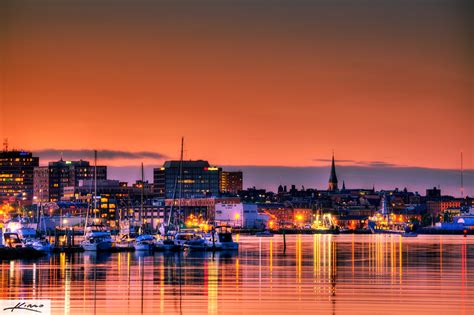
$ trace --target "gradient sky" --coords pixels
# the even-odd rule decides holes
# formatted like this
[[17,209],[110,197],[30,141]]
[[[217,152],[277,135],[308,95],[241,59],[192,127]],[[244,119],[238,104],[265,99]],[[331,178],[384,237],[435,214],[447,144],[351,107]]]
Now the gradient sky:
[[8,137],[11,146],[45,153],[89,149],[148,153],[129,156],[122,153],[108,156],[104,162],[118,167],[136,165],[143,160],[149,164],[160,164],[164,158],[178,158],[180,136],[186,137],[185,158],[203,158],[220,165],[308,167],[326,165],[333,149],[346,166],[378,167],[380,163],[388,167],[415,167],[431,169],[459,169],[460,151],[464,151],[464,167],[473,170],[474,143],[472,122],[474,117],[473,92],[474,83],[472,34],[473,6],[471,0],[363,0],[359,1],[339,0],[169,0],[165,1],[127,0],[93,0],[43,1],[3,0],[0,5],[0,131],[2,138]]

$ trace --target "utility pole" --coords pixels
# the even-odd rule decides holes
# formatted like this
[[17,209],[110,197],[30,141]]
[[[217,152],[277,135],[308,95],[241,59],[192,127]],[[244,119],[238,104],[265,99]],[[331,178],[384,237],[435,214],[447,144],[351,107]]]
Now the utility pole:
[[464,198],[464,191],[463,174],[463,153],[461,150],[460,154],[461,162],[461,198]]

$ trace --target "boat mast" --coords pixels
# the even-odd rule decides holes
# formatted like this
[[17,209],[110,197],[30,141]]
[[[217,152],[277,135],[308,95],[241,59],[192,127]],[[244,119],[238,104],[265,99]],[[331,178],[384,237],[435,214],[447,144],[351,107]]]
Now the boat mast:
[[143,226],[143,222],[142,218],[143,212],[144,191],[144,170],[143,163],[142,161],[141,168],[141,200],[139,216],[140,225],[140,229],[139,233],[140,235],[142,234]]
[[37,211],[38,214],[37,223],[36,231],[40,233],[41,233],[41,228],[42,212],[42,200],[40,200],[39,207]]
[[[166,234],[171,224],[171,220],[173,220],[173,225],[176,226],[176,219],[173,213],[175,201],[176,199],[176,192],[178,184],[178,181],[182,179],[180,179],[180,174],[177,174],[175,178],[174,186],[173,190],[172,201],[170,209],[170,211],[167,223],[165,227],[165,232]],[[179,173],[181,173],[182,169],[183,152],[184,138],[183,136],[182,138],[181,144],[180,165],[180,169]],[[181,211],[181,200],[180,202],[181,196],[181,182],[180,187],[180,192],[179,197],[180,195],[179,204],[179,211]]]
[[[165,227],[165,233],[167,233],[167,229],[168,229],[171,223],[171,220],[173,216],[174,202],[175,204],[176,195],[176,191],[178,179],[178,176],[176,176],[173,190],[172,201],[167,223]],[[173,224],[175,224],[174,220],[173,218]],[[165,193],[166,195],[166,192]]]
[[179,213],[178,220],[178,224],[182,223],[181,222],[182,211],[181,207],[182,199],[183,177],[183,161],[184,141],[184,137],[182,137],[181,142],[180,162],[179,167],[179,191],[178,210],[178,215]]

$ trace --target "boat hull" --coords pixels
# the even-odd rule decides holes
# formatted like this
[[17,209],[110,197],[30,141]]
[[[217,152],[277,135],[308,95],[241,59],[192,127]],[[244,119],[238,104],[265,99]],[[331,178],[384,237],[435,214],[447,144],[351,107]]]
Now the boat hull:
[[134,247],[135,251],[152,251],[154,248],[153,244],[147,243],[137,243],[139,244],[135,244]]
[[81,245],[85,251],[106,251],[111,249],[112,247],[112,242],[110,241],[105,241],[96,243],[83,242]]
[[192,240],[187,242],[183,245],[186,250],[200,251],[204,251],[207,249],[207,245],[204,239],[199,239],[201,240]]

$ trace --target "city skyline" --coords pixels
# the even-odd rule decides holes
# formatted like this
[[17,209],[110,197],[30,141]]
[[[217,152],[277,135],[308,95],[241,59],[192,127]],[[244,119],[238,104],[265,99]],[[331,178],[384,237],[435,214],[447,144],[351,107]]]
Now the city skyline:
[[333,148],[348,166],[358,166],[359,162],[434,169],[460,169],[459,154],[463,150],[465,170],[473,170],[472,89],[472,58],[467,27],[471,23],[468,0],[453,5],[447,1],[424,2],[380,1],[357,5],[344,1],[324,1],[269,4],[263,1],[213,3],[208,1],[182,6],[173,2],[119,1],[110,11],[104,0],[92,2],[72,2],[67,5],[54,1],[35,3],[3,1],[0,40],[7,49],[2,51],[1,137],[10,139],[11,145],[34,151],[53,149],[59,151],[92,149],[120,151],[124,154],[105,162],[114,166],[137,165],[142,158],[132,159],[133,152],[150,152],[152,156],[177,157],[180,136],[186,137],[186,158],[191,159],[204,158],[221,165],[237,165],[299,167],[323,166]]
[[315,314],[474,314],[474,0],[0,0],[0,283],[0,312],[55,314]]
[[[442,170],[392,165],[380,162],[369,163],[360,161],[354,166],[345,163],[356,161],[335,158],[340,187],[344,181],[348,189],[370,189],[374,187],[378,190],[406,189],[423,194],[425,190],[435,187],[442,189],[443,194],[457,196],[474,196],[474,171],[463,169],[463,193],[461,193],[461,169]],[[212,166],[217,166],[229,171],[241,171],[245,174],[243,185],[244,189],[254,187],[271,191],[275,191],[279,185],[285,185],[289,187],[294,184],[298,189],[302,187],[321,190],[326,190],[328,179],[331,175],[331,159],[320,159],[321,163],[326,163],[320,166],[300,167],[240,165],[223,165],[209,161]],[[98,152],[98,164],[106,164],[109,171],[110,178],[130,183],[140,180],[141,172],[140,164],[129,166],[114,166],[107,163],[119,155],[135,159],[142,157],[146,158],[159,157],[164,160],[158,164],[156,159],[151,163],[144,165],[144,178],[152,183],[154,179],[153,170],[162,167],[167,159],[152,152],[114,152],[105,150]],[[79,155],[67,150],[59,152],[55,150],[53,155],[46,155],[33,153],[34,157],[40,155],[39,165],[44,166],[60,160],[68,161],[93,161],[94,151],[85,150]]]

